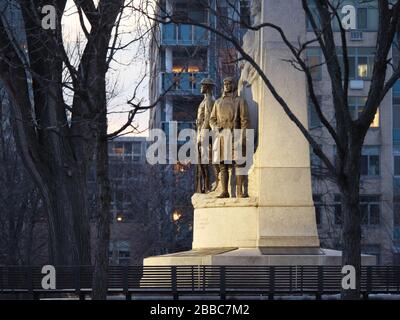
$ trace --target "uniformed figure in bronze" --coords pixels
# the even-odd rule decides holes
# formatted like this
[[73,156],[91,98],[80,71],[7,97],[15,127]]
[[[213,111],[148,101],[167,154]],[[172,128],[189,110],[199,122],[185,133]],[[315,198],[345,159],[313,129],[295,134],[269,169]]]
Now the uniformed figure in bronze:
[[[222,97],[216,101],[212,110],[210,118],[210,125],[213,130],[220,132],[225,129],[228,129],[232,131],[232,138],[234,129],[241,129],[244,133],[249,126],[248,108],[245,100],[237,95],[237,87],[233,78],[229,77],[224,80],[224,89]],[[221,198],[226,198],[230,197],[228,190],[229,172],[235,165],[235,160],[230,164],[223,160],[220,163],[220,179],[222,188],[222,192],[216,197]],[[245,176],[237,174],[236,177],[236,197],[247,197],[244,186]],[[223,143],[220,142],[220,148],[223,148]],[[219,150],[220,154],[224,152],[223,150]],[[243,143],[244,138],[242,141],[242,147],[245,147]],[[243,166],[246,164],[242,164],[239,166]]]
[[[196,167],[196,193],[207,193],[211,191],[210,173],[210,169],[214,168],[215,182],[213,189],[217,188],[218,180],[218,174],[219,168],[211,165],[212,156],[211,158],[212,147],[209,132],[211,128],[209,122],[212,109],[215,101],[212,94],[213,88],[215,85],[214,81],[210,78],[204,78],[201,82],[201,92],[205,97],[199,106],[196,121],[197,133],[198,163]],[[203,163],[202,154],[208,154],[208,163]]]

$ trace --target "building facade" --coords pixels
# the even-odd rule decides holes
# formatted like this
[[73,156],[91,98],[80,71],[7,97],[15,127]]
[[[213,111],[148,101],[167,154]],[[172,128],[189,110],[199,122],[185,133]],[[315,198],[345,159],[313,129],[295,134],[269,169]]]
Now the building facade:
[[[110,244],[109,257],[110,265],[140,265],[144,257],[156,253],[157,241],[158,220],[154,217],[150,204],[155,195],[151,191],[150,176],[150,166],[146,161],[146,154],[147,144],[146,137],[119,137],[109,141],[109,173],[111,192],[111,207]],[[95,192],[97,185],[96,181],[95,168],[91,168],[88,186],[91,196],[90,202],[94,218],[96,206]],[[91,227],[92,243],[94,249],[95,233],[95,220],[92,219]]]

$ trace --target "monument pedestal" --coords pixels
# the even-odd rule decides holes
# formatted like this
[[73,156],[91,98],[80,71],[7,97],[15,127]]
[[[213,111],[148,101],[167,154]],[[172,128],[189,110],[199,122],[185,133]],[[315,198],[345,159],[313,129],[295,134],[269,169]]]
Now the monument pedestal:
[[[188,251],[145,258],[143,266],[193,266],[210,265],[241,266],[300,265],[342,265],[341,251],[320,248],[315,219],[314,207],[280,207],[279,211],[275,208],[261,207],[257,198],[233,198],[219,199],[215,198],[216,194],[209,194],[195,194],[192,198],[192,202],[195,208],[194,221],[193,250]],[[362,265],[374,265],[376,260],[375,256],[362,255]]]
[[194,214],[193,249],[233,247],[245,248],[268,247],[300,247],[319,248],[319,241],[315,218],[315,210],[313,204],[298,206],[262,206],[258,198],[253,197],[247,198],[235,198],[217,199],[215,194],[195,194],[192,198],[192,203],[195,209]]

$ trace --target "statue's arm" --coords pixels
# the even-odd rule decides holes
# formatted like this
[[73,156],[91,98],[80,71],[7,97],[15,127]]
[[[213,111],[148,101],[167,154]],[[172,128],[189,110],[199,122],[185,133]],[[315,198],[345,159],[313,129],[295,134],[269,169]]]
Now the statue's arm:
[[211,114],[213,109],[214,103],[215,101],[212,99],[210,99],[207,103],[204,109],[204,129],[209,129],[210,123]]
[[215,102],[212,109],[209,122],[212,129],[214,130],[218,130],[217,115],[217,103],[219,102]]
[[249,128],[250,125],[248,107],[246,100],[242,98],[240,98],[240,127],[241,129],[245,129]]
[[205,117],[204,112],[204,108],[203,104],[200,104],[197,117],[196,122],[197,129],[201,129],[205,119],[204,119]]

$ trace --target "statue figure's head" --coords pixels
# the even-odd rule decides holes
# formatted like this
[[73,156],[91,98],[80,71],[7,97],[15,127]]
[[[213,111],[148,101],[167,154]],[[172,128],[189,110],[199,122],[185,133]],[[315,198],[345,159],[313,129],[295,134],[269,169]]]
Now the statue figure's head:
[[224,85],[224,92],[226,93],[230,93],[235,91],[237,86],[236,87],[236,82],[233,77],[228,77],[223,80]]
[[214,81],[210,78],[205,78],[200,82],[201,86],[200,90],[202,94],[211,93],[215,85]]
[[252,0],[251,5],[251,6],[250,10],[251,16],[255,16],[259,14],[260,14],[261,10],[261,0]]
[[258,24],[261,16],[262,5],[261,0],[252,0],[250,11],[251,16],[252,24]]

